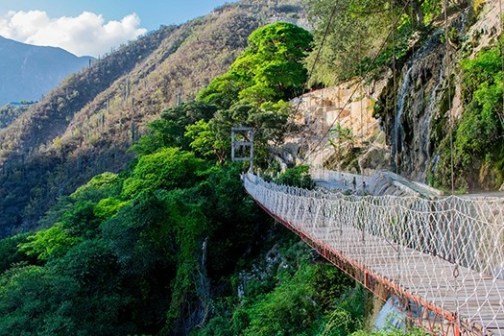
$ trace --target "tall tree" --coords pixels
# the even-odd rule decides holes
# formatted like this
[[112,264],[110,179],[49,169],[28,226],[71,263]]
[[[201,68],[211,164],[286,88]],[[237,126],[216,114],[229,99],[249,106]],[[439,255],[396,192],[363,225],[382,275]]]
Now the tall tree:
[[267,101],[275,101],[292,97],[302,92],[307,76],[307,72],[303,65],[302,61],[311,47],[312,37],[310,33],[301,27],[285,22],[277,22],[260,28],[253,32],[248,39],[248,46],[241,56],[232,64],[229,71],[213,80],[208,87],[200,92],[198,99],[203,102],[216,104],[221,108],[228,108],[239,99],[257,106]]

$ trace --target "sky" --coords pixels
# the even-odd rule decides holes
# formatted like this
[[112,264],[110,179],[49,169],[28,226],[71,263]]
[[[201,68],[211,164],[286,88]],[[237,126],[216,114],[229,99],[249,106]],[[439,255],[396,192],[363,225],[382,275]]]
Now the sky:
[[210,13],[214,8],[235,0],[0,0],[0,36],[22,42],[36,45],[60,47],[79,56],[87,55],[96,57],[108,52],[121,44],[134,39],[147,32],[157,29],[162,25],[179,24],[196,17]]

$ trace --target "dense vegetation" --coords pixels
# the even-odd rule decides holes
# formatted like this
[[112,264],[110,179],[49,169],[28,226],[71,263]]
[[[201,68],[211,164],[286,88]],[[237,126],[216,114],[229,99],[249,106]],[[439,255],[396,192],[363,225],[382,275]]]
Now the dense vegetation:
[[[129,172],[121,175],[106,173],[95,177],[69,197],[61,201],[44,219],[51,227],[31,235],[16,236],[2,242],[2,258],[5,262],[0,283],[0,334],[98,335],[169,332],[177,333],[191,327],[191,317],[199,322],[199,306],[207,303],[209,293],[204,293],[207,276],[218,281],[230,274],[236,264],[235,255],[242,255],[249,246],[249,242],[259,239],[265,219],[245,196],[241,187],[237,168],[228,165],[214,169],[193,154],[176,148],[163,147],[150,154],[143,155]],[[202,261],[200,253],[203,241],[208,247],[208,261]],[[221,285],[228,290],[229,282]]]
[[385,67],[391,67],[396,66],[396,62],[400,64],[410,48],[411,40],[419,37],[412,37],[415,32],[420,36],[424,34],[435,17],[441,13],[442,1],[438,0],[415,0],[411,1],[385,0],[374,1],[366,0],[306,0],[309,18],[315,27],[316,52],[312,53],[307,62],[310,68],[315,68],[311,79],[312,85],[323,84],[327,86],[336,84],[357,75],[362,76],[377,72]]
[[[450,186],[452,151],[455,180],[455,187],[465,190],[479,186],[488,189],[498,189],[504,181],[504,145],[502,141],[504,130],[503,99],[504,95],[503,82],[503,62],[500,47],[504,41],[504,36],[501,36],[499,46],[483,50],[473,59],[462,59],[461,64],[463,78],[464,112],[460,119],[453,123],[445,132],[445,137],[440,145],[440,158],[439,167],[434,177],[440,186]],[[453,140],[453,147],[449,142]]]

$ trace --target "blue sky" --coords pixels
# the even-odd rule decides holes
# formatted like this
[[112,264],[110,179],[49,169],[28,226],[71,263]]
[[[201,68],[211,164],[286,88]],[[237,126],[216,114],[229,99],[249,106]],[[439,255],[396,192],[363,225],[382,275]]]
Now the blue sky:
[[196,17],[207,14],[217,7],[227,2],[236,2],[221,0],[113,0],[0,0],[0,35],[22,42],[39,45],[48,45],[61,47],[79,55],[91,55],[96,56],[104,53],[120,44],[133,39],[147,31],[157,29],[161,25],[179,24]]
[[76,16],[84,11],[88,11],[103,15],[106,20],[118,20],[129,14],[135,12],[140,17],[141,25],[149,30],[157,29],[162,24],[167,25],[175,23],[181,23],[195,17],[207,14],[213,9],[227,2],[234,2],[236,1],[214,0],[115,0],[15,0],[0,0],[0,15],[6,14],[9,11],[15,11],[42,10],[48,13],[50,17],[72,16]]

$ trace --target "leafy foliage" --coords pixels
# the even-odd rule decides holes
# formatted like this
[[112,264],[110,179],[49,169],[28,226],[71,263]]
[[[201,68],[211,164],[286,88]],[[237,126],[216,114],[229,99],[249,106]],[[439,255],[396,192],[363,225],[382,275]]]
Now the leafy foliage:
[[285,237],[278,237],[263,258],[263,264],[255,262],[253,269],[241,273],[239,286],[243,291],[243,295],[231,314],[229,312],[218,314],[202,329],[194,332],[194,336],[214,335],[348,335],[362,325],[365,310],[362,304],[369,304],[368,295],[359,287],[353,289],[353,282],[337,269],[323,262],[310,260],[308,247]]
[[360,76],[392,64],[393,60],[399,60],[405,56],[409,48],[410,40],[414,31],[422,30],[440,13],[442,2],[438,0],[416,0],[412,1],[394,0],[381,0],[377,1],[369,0],[304,0],[308,8],[309,19],[315,28],[314,36],[315,42],[314,50],[307,59],[309,68],[314,68],[313,76],[310,80],[313,86],[321,83],[325,85],[331,85],[354,76]]
[[193,153],[181,151],[177,148],[164,148],[154,153],[142,156],[139,160],[132,173],[132,176],[124,181],[123,194],[129,197],[141,192],[150,192],[162,188],[170,189],[177,188],[183,188],[192,185],[198,180],[198,176],[204,168],[203,162],[195,157]]
[[[230,147],[229,140],[232,127],[238,125],[253,127],[257,132],[254,137],[258,164],[265,164],[268,158],[267,149],[267,141],[278,140],[284,131],[292,108],[285,101],[302,92],[307,76],[307,72],[302,62],[311,47],[312,37],[308,31],[289,23],[277,22],[258,29],[250,35],[247,47],[231,66],[228,72],[216,78],[198,94],[197,100],[203,103],[217,106],[218,110],[215,115],[208,123],[202,122],[188,127],[186,135],[193,140],[190,146],[203,156],[208,157],[213,153],[221,163],[228,155],[224,149]],[[206,152],[201,149],[203,145],[207,148]]]
[[[184,323],[201,301],[198,279],[200,272],[207,272],[213,278],[226,277],[234,271],[238,260],[232,257],[244,253],[260,232],[257,225],[266,220],[245,196],[240,183],[237,166],[215,167],[199,177],[193,172],[206,166],[191,153],[175,148],[167,147],[140,157],[133,169],[122,176],[107,173],[94,178],[61,203],[48,217],[55,221],[54,225],[29,236],[17,236],[0,242],[0,252],[6,254],[0,279],[0,329],[5,334],[55,334],[98,335],[148,333],[158,332],[163,329],[168,333],[186,328]],[[202,266],[199,252],[204,240],[210,247],[207,260]]]
[[[487,189],[497,189],[504,181],[504,147],[501,140],[504,133],[503,96],[504,90],[501,54],[497,46],[479,53],[476,58],[463,60],[461,64],[463,72],[463,90],[465,110],[462,116],[453,129],[453,163],[456,176],[456,187],[463,188],[481,186]],[[450,183],[449,179],[451,166],[450,133],[440,142],[440,161],[438,170],[434,173],[434,177],[439,185],[449,187]],[[471,178],[478,175],[479,179]]]
[[28,260],[34,264],[35,260],[28,258],[26,254],[21,251],[18,246],[26,241],[28,234],[19,234],[14,236],[0,240],[0,274],[6,271],[10,268],[17,264],[23,263]]
[[231,66],[229,71],[213,80],[208,87],[201,91],[197,99],[209,104],[214,104],[221,108],[228,108],[239,100],[255,105],[268,101],[275,101],[292,97],[302,92],[307,74],[305,69],[300,61],[305,57],[305,53],[309,50],[312,38],[309,32],[292,24],[283,22],[277,22],[258,29],[251,34],[248,40],[248,46]]
[[194,124],[208,121],[214,114],[216,110],[215,106],[192,101],[166,110],[161,114],[161,118],[152,122],[149,126],[151,132],[149,137],[143,137],[133,147],[138,154],[150,154],[162,147],[167,146],[177,147],[189,149],[187,137],[185,137],[186,127]]
[[277,178],[275,182],[278,184],[282,184],[307,189],[314,189],[315,184],[311,177],[309,173],[309,166],[305,165],[302,165],[291,168],[288,168],[281,176]]
[[38,233],[28,238],[28,242],[20,245],[20,250],[30,256],[35,256],[41,260],[46,260],[54,256],[62,256],[69,248],[77,243],[76,238],[69,236],[62,227],[61,225],[55,225],[46,230],[38,232]]

